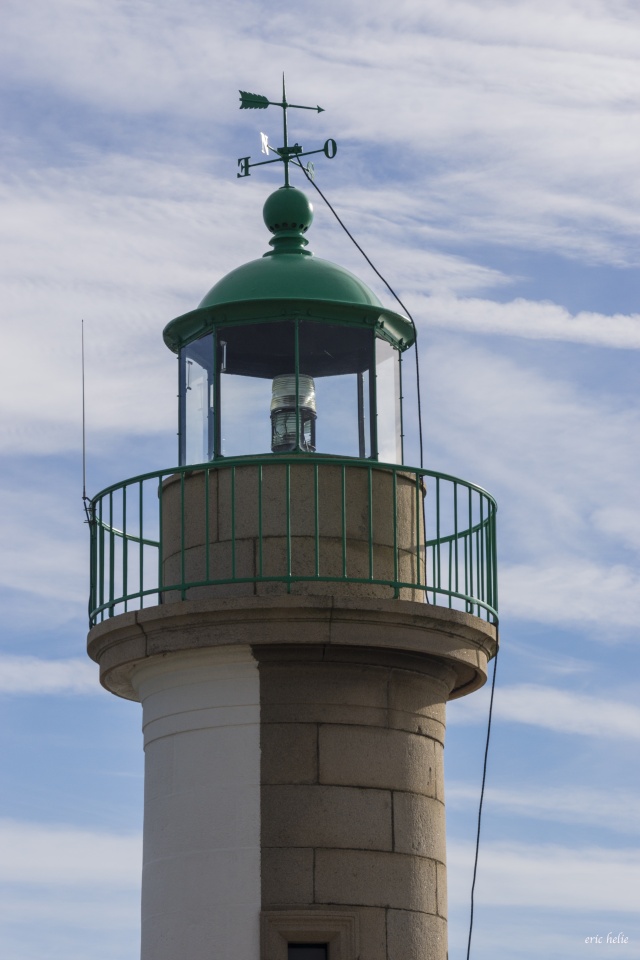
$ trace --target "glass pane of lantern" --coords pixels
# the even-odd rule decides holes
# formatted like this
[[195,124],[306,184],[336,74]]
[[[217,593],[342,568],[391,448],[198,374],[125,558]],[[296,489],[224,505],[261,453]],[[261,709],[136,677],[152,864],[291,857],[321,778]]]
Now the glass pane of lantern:
[[181,462],[187,464],[204,462],[210,459],[213,453],[213,387],[213,335],[208,335],[184,347],[181,353],[181,407],[180,432]]
[[386,341],[376,338],[376,392],[377,416],[378,461],[392,463],[402,463],[401,440],[400,391],[399,353]]
[[373,350],[373,331],[369,329],[303,320],[299,326],[299,351],[300,375],[311,378],[314,384],[316,421],[315,426],[316,435],[315,444],[317,452],[354,457],[369,457],[371,453],[370,393],[369,384]]
[[217,358],[219,377],[220,415],[220,454],[226,457],[269,453],[272,448],[272,415],[273,383],[275,378],[295,374],[294,347],[294,323],[290,321],[243,324],[219,328]]

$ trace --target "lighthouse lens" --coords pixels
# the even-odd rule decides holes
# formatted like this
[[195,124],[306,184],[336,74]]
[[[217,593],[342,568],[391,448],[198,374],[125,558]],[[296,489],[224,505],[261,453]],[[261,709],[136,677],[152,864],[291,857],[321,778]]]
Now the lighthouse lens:
[[273,453],[285,453],[298,449],[308,452],[315,452],[316,397],[314,380],[311,376],[299,375],[296,395],[296,376],[291,374],[275,376],[272,386],[271,414],[272,436],[271,448]]

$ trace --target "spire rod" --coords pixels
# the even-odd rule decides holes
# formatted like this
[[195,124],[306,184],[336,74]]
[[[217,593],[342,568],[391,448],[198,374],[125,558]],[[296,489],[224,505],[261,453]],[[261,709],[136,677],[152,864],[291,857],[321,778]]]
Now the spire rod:
[[290,184],[289,179],[288,128],[287,123],[287,113],[288,105],[286,99],[285,74],[283,70],[282,79],[282,95],[283,117],[283,128],[284,150],[283,156],[284,166],[284,184],[287,188]]

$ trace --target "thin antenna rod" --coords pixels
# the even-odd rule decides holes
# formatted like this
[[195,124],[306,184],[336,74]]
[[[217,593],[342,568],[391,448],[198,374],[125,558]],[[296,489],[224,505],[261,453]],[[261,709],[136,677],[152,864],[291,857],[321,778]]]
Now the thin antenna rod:
[[90,512],[88,506],[89,499],[86,492],[86,420],[85,397],[85,357],[84,334],[84,318],[81,321],[81,352],[82,406],[82,499],[87,521],[90,522]]

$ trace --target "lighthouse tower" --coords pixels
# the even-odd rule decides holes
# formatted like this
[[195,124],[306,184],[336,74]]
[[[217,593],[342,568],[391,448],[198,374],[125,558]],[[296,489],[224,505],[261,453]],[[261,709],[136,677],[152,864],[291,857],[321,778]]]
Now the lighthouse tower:
[[340,266],[315,257],[307,246],[313,208],[304,193],[289,184],[287,162],[302,149],[287,146],[285,125],[285,184],[266,199],[263,218],[271,236],[269,252],[222,277],[194,310],[168,323],[163,339],[179,359],[179,465],[114,484],[91,502],[91,580],[89,654],[100,666],[101,683],[116,695],[141,702],[145,757],[141,960],[445,960],[447,953],[444,764],[445,702],[480,688],[496,646],[495,502],[474,484],[404,463],[404,434],[414,415],[402,402],[415,334],[409,318],[386,308],[362,282]]

